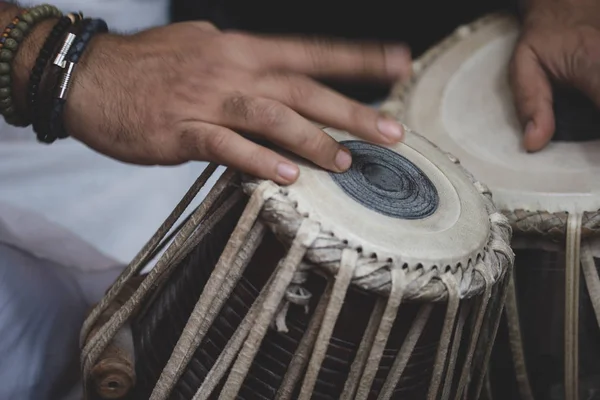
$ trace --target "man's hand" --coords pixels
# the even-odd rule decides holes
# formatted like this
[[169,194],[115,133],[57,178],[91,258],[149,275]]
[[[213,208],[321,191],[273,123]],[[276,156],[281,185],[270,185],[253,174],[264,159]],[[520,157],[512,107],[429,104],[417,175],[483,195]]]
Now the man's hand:
[[511,68],[511,80],[519,115],[525,130],[524,145],[528,151],[538,151],[548,144],[554,133],[555,123],[552,106],[553,102],[550,80],[569,85],[579,89],[600,107],[600,2],[593,0],[529,0],[530,4],[525,16],[522,35],[514,53]]
[[221,32],[208,23],[193,22],[172,25],[129,36],[105,35],[96,38],[76,71],[65,114],[67,129],[71,135],[104,154],[123,161],[141,164],[173,165],[191,160],[214,161],[278,183],[289,184],[297,178],[298,167],[279,154],[248,139],[249,137],[276,144],[329,170],[342,171],[350,166],[349,152],[309,121],[346,130],[364,139],[383,144],[395,143],[401,139],[402,130],[399,124],[380,115],[377,111],[346,98],[312,80],[307,76],[395,81],[410,75],[410,52],[404,46],[386,47],[375,44],[352,44],[315,40],[271,38]]

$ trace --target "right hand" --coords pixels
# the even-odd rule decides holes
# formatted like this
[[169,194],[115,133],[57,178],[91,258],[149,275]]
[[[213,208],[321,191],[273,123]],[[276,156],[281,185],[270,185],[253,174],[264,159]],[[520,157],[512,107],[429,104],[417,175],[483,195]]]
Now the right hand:
[[285,157],[242,136],[242,132],[278,145],[331,171],[345,171],[350,165],[349,152],[309,120],[351,132],[362,139],[382,144],[391,144],[400,141],[403,132],[400,124],[379,114],[376,110],[349,99],[317,83],[307,76],[393,81],[407,77],[411,70],[410,51],[402,45],[389,46],[291,38],[272,38],[236,33],[224,33],[205,22],[187,22],[149,30],[131,36],[101,35],[94,39],[75,73],[65,113],[65,124],[70,135],[98,151],[121,161],[150,165],[173,165],[192,160],[217,162],[256,176],[283,184],[293,183],[298,175],[298,168]]
[[554,134],[556,125],[553,107],[552,81],[580,90],[600,108],[600,26],[600,2],[595,0],[577,1],[564,0],[556,1],[543,0],[530,3],[525,16],[520,37],[512,58],[510,74],[514,97],[519,117],[525,129],[524,146],[529,151],[539,151],[549,144]]

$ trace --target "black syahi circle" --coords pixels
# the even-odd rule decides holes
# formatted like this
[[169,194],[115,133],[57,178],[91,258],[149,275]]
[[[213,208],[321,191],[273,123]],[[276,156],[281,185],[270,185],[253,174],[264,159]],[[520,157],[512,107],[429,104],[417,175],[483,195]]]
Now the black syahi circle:
[[362,141],[352,140],[340,142],[351,152],[353,160],[351,168],[343,173],[330,173],[333,180],[346,194],[362,205],[374,211],[390,217],[413,220],[426,218],[434,213],[439,203],[439,196],[436,188],[428,177],[413,163],[401,155],[387,148]]

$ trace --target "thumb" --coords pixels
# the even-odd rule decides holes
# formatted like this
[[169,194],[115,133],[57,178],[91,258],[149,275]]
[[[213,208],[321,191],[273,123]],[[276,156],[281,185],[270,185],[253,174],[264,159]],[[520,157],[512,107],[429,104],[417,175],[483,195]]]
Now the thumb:
[[510,75],[512,89],[519,117],[525,130],[524,137],[524,148],[529,151],[538,151],[547,145],[553,136],[555,128],[555,123],[552,104],[553,103],[551,87],[548,78],[535,53],[527,45],[520,45],[516,49],[512,59]]

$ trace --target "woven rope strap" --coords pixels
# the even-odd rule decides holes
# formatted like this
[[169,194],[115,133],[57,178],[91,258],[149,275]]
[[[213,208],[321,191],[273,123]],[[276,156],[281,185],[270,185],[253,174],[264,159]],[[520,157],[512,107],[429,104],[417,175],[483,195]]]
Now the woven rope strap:
[[[566,231],[568,216],[568,212],[562,212],[552,213],[544,211],[534,211],[516,210],[512,211],[504,210],[501,212],[507,217],[514,232],[519,234],[540,236],[546,238],[554,238],[559,239],[566,237]],[[582,239],[600,236],[600,211],[582,213],[581,235]]]

